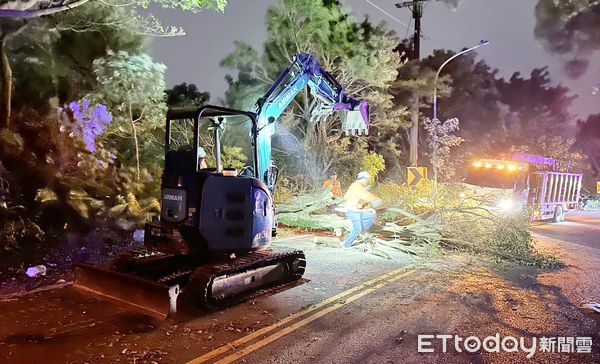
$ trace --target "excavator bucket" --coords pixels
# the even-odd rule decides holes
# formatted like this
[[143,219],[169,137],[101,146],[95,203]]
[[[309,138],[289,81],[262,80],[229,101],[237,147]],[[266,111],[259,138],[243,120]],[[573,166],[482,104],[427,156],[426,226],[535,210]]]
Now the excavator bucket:
[[75,264],[75,280],[74,287],[113,302],[128,309],[144,313],[164,320],[170,313],[174,313],[176,310],[177,297],[180,291],[179,285],[170,286],[146,279],[137,276],[104,269],[86,264]]
[[348,110],[342,118],[342,129],[346,135],[367,135],[369,127],[369,107],[366,102],[362,102],[357,109],[353,110]]

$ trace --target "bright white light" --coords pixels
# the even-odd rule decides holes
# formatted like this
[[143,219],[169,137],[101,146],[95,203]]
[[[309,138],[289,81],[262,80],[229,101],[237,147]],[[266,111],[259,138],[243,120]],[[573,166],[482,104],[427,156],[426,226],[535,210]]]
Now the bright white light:
[[498,204],[498,208],[506,212],[512,210],[514,206],[514,201],[513,203],[512,199],[502,199]]

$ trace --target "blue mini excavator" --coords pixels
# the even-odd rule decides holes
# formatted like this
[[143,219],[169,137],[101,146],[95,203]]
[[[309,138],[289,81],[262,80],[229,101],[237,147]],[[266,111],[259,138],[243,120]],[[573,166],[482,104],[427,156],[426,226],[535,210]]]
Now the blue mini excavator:
[[[276,233],[273,197],[278,172],[271,159],[271,140],[273,125],[298,94],[307,86],[319,104],[312,115],[313,121],[337,111],[343,112],[342,128],[348,135],[367,134],[369,124],[368,104],[357,101],[345,93],[339,83],[322,68],[314,56],[307,54],[298,54],[263,97],[259,99],[253,112],[243,111],[208,105],[197,108],[170,109],[167,114],[165,146],[165,163],[163,171],[160,220],[146,224],[144,246],[121,253],[113,262],[109,269],[83,264],[75,265],[75,287],[158,317],[165,318],[176,310],[180,292],[202,307],[212,310],[231,305],[270,288],[290,283],[302,277],[306,263],[304,253],[298,250],[279,252],[271,250],[271,239]],[[253,151],[253,163],[238,174],[235,170],[224,168],[221,158],[221,132],[229,120],[238,118],[250,122]],[[207,121],[215,147],[215,168],[202,168],[199,161],[203,151],[199,144],[202,121]],[[189,145],[176,140],[183,124],[193,127],[187,138]]]

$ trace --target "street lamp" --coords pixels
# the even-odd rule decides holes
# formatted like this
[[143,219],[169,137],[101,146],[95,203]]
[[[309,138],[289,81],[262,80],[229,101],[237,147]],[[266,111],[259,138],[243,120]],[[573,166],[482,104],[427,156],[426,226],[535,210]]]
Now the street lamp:
[[444,66],[454,59],[464,54],[483,46],[490,44],[490,42],[486,40],[481,40],[478,44],[470,48],[464,50],[454,55],[446,60],[439,68],[436,74],[434,84],[433,107],[433,120],[437,119],[437,82],[441,71]]

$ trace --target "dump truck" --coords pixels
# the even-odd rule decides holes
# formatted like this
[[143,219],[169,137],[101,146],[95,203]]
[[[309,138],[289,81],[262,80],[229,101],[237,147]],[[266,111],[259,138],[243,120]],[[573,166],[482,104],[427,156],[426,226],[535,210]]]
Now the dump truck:
[[472,162],[464,182],[469,187],[480,192],[497,192],[500,196],[495,207],[506,212],[520,210],[526,208],[532,211],[532,220],[552,220],[556,222],[564,221],[566,211],[579,208],[583,174],[566,171],[559,171],[557,160],[541,156],[521,153],[514,153],[510,159],[478,159]]

